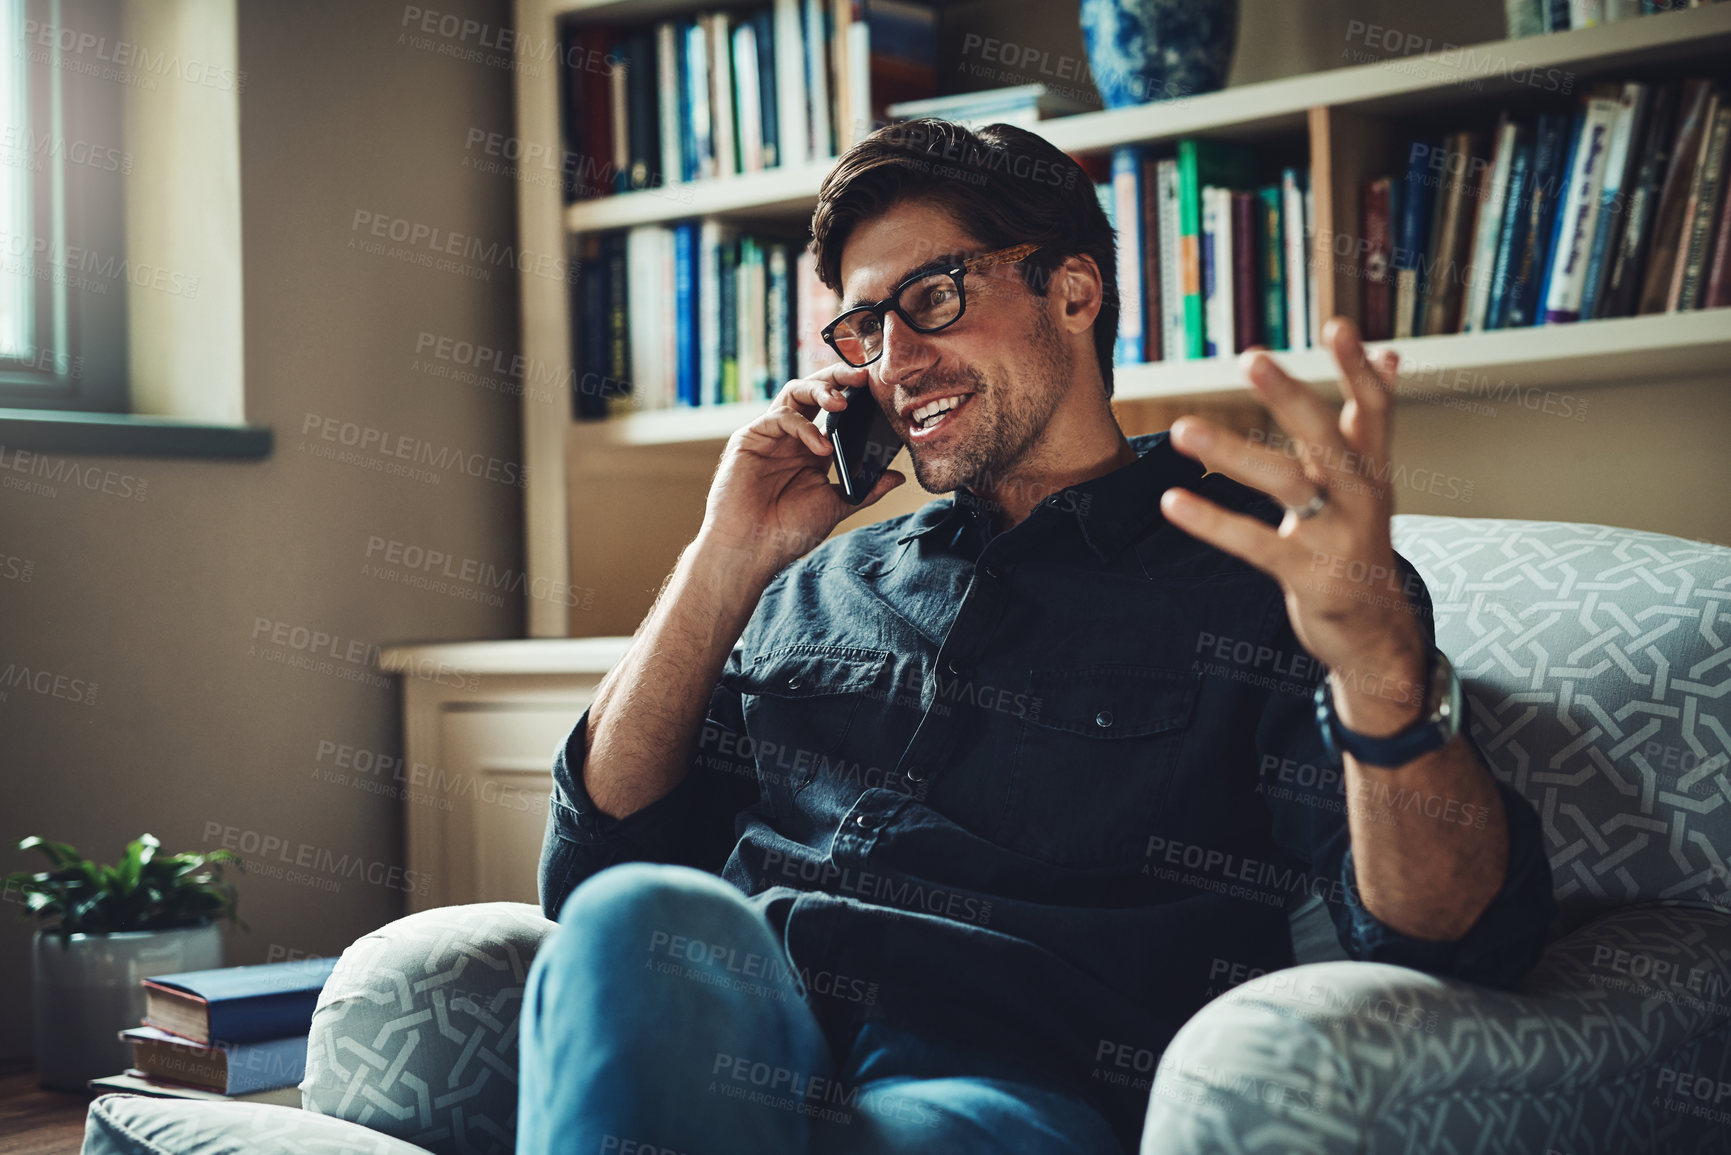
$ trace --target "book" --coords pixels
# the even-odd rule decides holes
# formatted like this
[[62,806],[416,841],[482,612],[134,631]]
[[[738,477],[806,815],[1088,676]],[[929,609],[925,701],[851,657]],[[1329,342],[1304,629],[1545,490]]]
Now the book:
[[1528,327],[1536,323],[1542,303],[1543,282],[1548,268],[1557,207],[1566,178],[1568,154],[1573,134],[1573,119],[1566,114],[1547,114],[1540,115],[1535,130],[1532,181],[1525,210],[1524,237],[1518,258],[1514,263],[1502,328]]
[[846,105],[850,119],[846,143],[850,147],[871,133],[877,125],[872,102],[872,44],[874,33],[872,22],[867,17],[867,0],[843,0],[851,11],[843,46],[846,69],[847,95]]
[[1546,324],[1569,323],[1578,320],[1585,286],[1585,272],[1598,222],[1598,207],[1609,155],[1609,141],[1619,110],[1619,102],[1605,97],[1589,97],[1585,103],[1579,140],[1574,150],[1567,197],[1561,205],[1557,247],[1552,254],[1550,280],[1545,300],[1544,319]]
[[1089,106],[1065,94],[1054,91],[1040,82],[892,103],[885,110],[895,120],[934,117],[973,127],[992,122],[1001,122],[1025,126],[1043,120],[1089,111]]
[[1141,159],[1139,196],[1140,210],[1139,233],[1141,244],[1141,285],[1143,296],[1143,361],[1153,362],[1162,359],[1162,315],[1159,228],[1159,216],[1157,160],[1145,154]]
[[1576,112],[1571,127],[1569,144],[1560,167],[1560,180],[1547,248],[1547,257],[1542,271],[1535,307],[1534,324],[1545,324],[1545,305],[1549,299],[1552,280],[1558,266],[1557,253],[1562,244],[1562,237],[1565,221],[1565,209],[1570,200],[1573,183],[1576,159],[1582,136],[1586,115],[1584,107]]
[[1504,0],[1507,35],[1512,39],[1541,34],[1545,31],[1543,7],[1545,0]]
[[709,21],[705,14],[685,22],[685,51],[681,61],[685,82],[687,115],[684,119],[691,135],[691,152],[687,160],[687,180],[717,179],[718,174],[712,118],[709,52]]
[[626,234],[615,231],[605,235],[602,244],[606,273],[606,311],[607,337],[604,390],[609,415],[617,415],[631,409],[632,372],[629,343]]
[[1394,247],[1392,228],[1395,188],[1391,178],[1383,177],[1365,183],[1363,187],[1361,213],[1366,247],[1362,276],[1363,339],[1375,341],[1393,338],[1392,260]]
[[1570,0],[1540,0],[1544,5],[1545,32],[1553,32],[1567,31],[1571,28]]
[[725,11],[716,11],[696,18],[706,29],[705,49],[708,66],[708,101],[715,162],[714,175],[718,178],[726,178],[741,172],[737,153],[734,87],[732,71],[731,16]]
[[655,26],[656,46],[656,83],[655,100],[658,117],[660,178],[655,184],[665,185],[683,182],[685,178],[683,151],[683,126],[679,111],[681,107],[680,44],[681,33],[673,20],[664,20]]
[[830,128],[834,151],[838,156],[852,146],[859,115],[854,106],[856,91],[853,69],[853,55],[850,47],[856,25],[854,14],[855,0],[825,0],[827,25],[826,43],[830,73]]
[[831,123],[832,111],[829,69],[830,22],[828,0],[803,0],[802,19],[802,33],[805,50],[805,70],[808,101],[806,111],[810,144],[808,156],[812,159],[825,159],[835,155]]
[[309,1038],[304,1034],[248,1043],[213,1042],[209,1044],[196,1043],[154,1027],[146,1026],[119,1031],[120,1037],[133,1043],[134,1068],[143,1071],[146,1077],[163,1082],[179,1083],[213,1091],[232,1097],[270,1089],[297,1086],[304,1078]]
[[720,373],[719,389],[712,400],[723,403],[740,401],[740,342],[741,334],[739,296],[740,238],[737,233],[724,227],[718,237],[715,261],[718,302],[716,336]]
[[216,1038],[234,1044],[307,1034],[320,991],[337,964],[337,958],[315,958],[160,975],[142,980],[146,1002],[144,1023],[204,1044]]
[[685,406],[696,406],[702,401],[702,367],[698,333],[699,311],[698,268],[700,262],[699,224],[689,221],[675,226],[674,262],[675,278],[676,383],[678,404]]
[[1722,193],[1727,141],[1731,133],[1731,110],[1722,94],[1716,93],[1709,100],[1709,119],[1697,160],[1695,178],[1683,217],[1678,256],[1667,311],[1691,311],[1698,308],[1708,269],[1707,262],[1712,242],[1712,227],[1717,217],[1718,201]]
[[574,416],[580,421],[601,420],[610,414],[604,387],[607,373],[608,327],[607,305],[608,271],[599,234],[590,233],[577,238],[579,262],[572,296],[574,357]]
[[779,136],[781,126],[778,95],[779,75],[775,39],[775,18],[773,8],[763,7],[754,12],[750,18],[753,31],[748,72],[746,63],[736,62],[740,75],[748,78],[755,75],[757,79],[757,130],[761,143],[763,169],[779,167],[781,163]]
[[1610,261],[1610,255],[1619,243],[1626,220],[1626,183],[1630,180],[1636,134],[1643,125],[1647,113],[1649,90],[1645,84],[1624,84],[1618,94],[1618,110],[1611,134],[1603,182],[1596,211],[1598,217],[1587,262],[1579,314],[1583,320],[1595,317]]
[[1650,254],[1636,312],[1642,315],[1665,312],[1680,247],[1684,214],[1694,181],[1694,171],[1705,127],[1708,103],[1714,92],[1708,80],[1690,79],[1685,81],[1679,103],[1669,163],[1654,211]]
[[1202,289],[1204,312],[1203,346],[1208,357],[1230,355],[1234,336],[1232,275],[1231,190],[1211,185],[1202,189]]
[[1306,261],[1304,281],[1307,303],[1306,315],[1308,326],[1307,341],[1308,347],[1320,348],[1322,321],[1318,279],[1320,267],[1315,256],[1316,238],[1315,184],[1307,179],[1304,186],[1302,202],[1304,215],[1304,251],[1310,259]]
[[1718,308],[1731,306],[1731,190],[1721,190],[1719,218],[1715,228],[1715,244],[1708,271],[1708,279],[1701,303],[1701,308]]
[[790,250],[789,244],[776,242],[769,245],[767,255],[767,324],[766,341],[769,366],[769,382],[765,397],[773,397],[785,383],[797,376],[791,325],[793,310]]
[[1477,166],[1473,161],[1480,151],[1480,142],[1476,134],[1458,131],[1448,137],[1445,144],[1444,180],[1435,215],[1435,239],[1431,252],[1432,272],[1424,292],[1422,336],[1458,332],[1463,302],[1463,282],[1470,257],[1471,206],[1477,194]]
[[758,28],[753,20],[745,19],[733,29],[732,40],[733,64],[737,71],[734,93],[740,167],[741,173],[755,173],[765,169],[764,127],[764,105],[761,80],[766,75],[760,66],[757,51]]
[[806,377],[823,366],[839,362],[840,358],[821,336],[821,328],[836,316],[840,308],[839,295],[822,283],[817,273],[815,256],[807,249],[801,248],[795,263],[795,334],[797,365],[796,377]]
[[[631,187],[632,148],[628,78],[629,72],[629,59],[615,55],[607,67],[606,106],[609,122],[609,137],[612,147],[609,166],[613,192],[629,191]],[[631,52],[629,35],[613,33],[609,37],[609,46],[615,54]]]
[[[1219,142],[1185,139],[1179,141],[1177,148],[1180,221],[1180,264],[1186,333],[1186,347],[1191,357],[1206,355],[1208,344],[1203,296],[1201,239],[1202,221],[1202,188],[1206,185],[1232,186],[1252,184],[1256,163],[1255,152],[1243,146]],[[1231,329],[1226,329],[1229,342]]]
[[775,51],[773,62],[778,125],[777,142],[779,163],[784,167],[804,165],[812,159],[808,115],[809,92],[806,77],[806,55],[802,15],[803,0],[774,0],[773,14]]
[[1230,215],[1228,224],[1231,240],[1232,334],[1230,351],[1236,353],[1262,342],[1261,310],[1262,304],[1258,282],[1259,264],[1257,242],[1257,221],[1259,201],[1257,194],[1249,191],[1232,190],[1226,206]]
[[1284,297],[1286,255],[1282,223],[1283,217],[1282,191],[1279,185],[1268,185],[1258,190],[1256,247],[1262,297],[1262,322],[1265,345],[1272,350],[1284,350],[1288,348],[1286,303]]
[[660,125],[655,102],[658,81],[657,38],[651,31],[637,31],[626,37],[623,48],[624,58],[618,66],[624,68],[628,110],[626,121],[629,147],[628,152],[629,173],[626,185],[628,189],[643,189],[662,183],[656,177],[660,162]]
[[1496,247],[1501,237],[1509,183],[1519,130],[1518,125],[1505,113],[1499,120],[1493,139],[1491,162],[1478,197],[1470,244],[1470,259],[1464,280],[1466,297],[1460,331],[1477,332],[1487,328],[1492,282],[1496,267]]
[[1521,123],[1517,128],[1514,151],[1511,161],[1505,205],[1498,238],[1484,325],[1487,330],[1506,327],[1508,304],[1517,275],[1517,265],[1526,242],[1527,206],[1530,194],[1534,148],[1532,127]]
[[1569,27],[1576,29],[1595,26],[1603,22],[1605,0],[1569,0]]
[[658,314],[671,296],[671,285],[660,284],[661,265],[658,250],[664,230],[651,224],[632,227],[626,234],[628,339],[633,401],[637,408],[660,408],[664,403],[663,379],[672,366],[662,362],[657,336],[659,328],[646,323],[646,319]]
[[1180,253],[1181,239],[1178,162],[1170,157],[1156,163],[1156,192],[1158,207],[1160,280],[1161,348],[1164,359],[1179,360],[1194,356],[1187,344]]
[[889,111],[891,106],[934,97],[938,92],[938,41],[939,25],[937,5],[926,0],[868,0],[865,17],[869,26],[869,92],[872,124],[878,127],[896,118]]
[[1626,203],[1626,221],[1619,244],[1615,248],[1596,315],[1600,317],[1623,317],[1633,315],[1636,309],[1653,228],[1657,198],[1669,161],[1673,124],[1681,89],[1679,84],[1659,86],[1653,94],[1640,148],[1641,153]]
[[1395,271],[1395,294],[1393,314],[1393,337],[1408,338],[1416,335],[1420,303],[1424,292],[1427,255],[1430,242],[1430,221],[1436,189],[1429,175],[1429,158],[1437,153],[1438,146],[1432,140],[1414,140],[1409,147],[1407,167],[1400,197],[1400,229],[1392,263]]
[[135,1067],[121,1074],[93,1079],[87,1083],[92,1092],[136,1094],[155,1097],[213,1101],[230,1101],[258,1103],[300,1109],[302,1105],[299,1086],[282,1087],[231,1096],[199,1088],[153,1080]]
[[1142,153],[1135,147],[1119,147],[1110,152],[1112,210],[1116,239],[1118,323],[1114,346],[1114,360],[1121,365],[1144,361],[1143,319],[1144,301],[1143,294],[1141,184]]
[[1287,337],[1289,349],[1298,350],[1309,348],[1310,268],[1312,256],[1305,227],[1304,194],[1308,182],[1305,174],[1290,166],[1282,171],[1282,227],[1286,250],[1283,293],[1287,309]]

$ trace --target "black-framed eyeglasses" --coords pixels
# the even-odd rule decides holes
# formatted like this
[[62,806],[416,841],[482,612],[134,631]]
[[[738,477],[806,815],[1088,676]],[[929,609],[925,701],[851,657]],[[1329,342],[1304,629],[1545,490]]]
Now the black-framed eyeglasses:
[[891,295],[876,303],[858,306],[841,314],[820,331],[823,338],[847,364],[860,368],[872,364],[882,355],[884,317],[892,308],[911,328],[922,333],[933,333],[948,327],[963,315],[966,305],[964,277],[967,273],[991,266],[1021,262],[1042,246],[1026,243],[989,252],[967,260],[954,267],[917,273],[900,283]]

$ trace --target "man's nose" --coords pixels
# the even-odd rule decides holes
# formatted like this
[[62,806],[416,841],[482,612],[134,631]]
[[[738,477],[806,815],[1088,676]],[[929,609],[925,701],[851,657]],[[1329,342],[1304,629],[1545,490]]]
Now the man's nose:
[[876,366],[880,380],[892,387],[903,383],[910,375],[922,370],[929,365],[932,359],[933,349],[928,336],[917,331],[892,310],[884,318],[881,357]]

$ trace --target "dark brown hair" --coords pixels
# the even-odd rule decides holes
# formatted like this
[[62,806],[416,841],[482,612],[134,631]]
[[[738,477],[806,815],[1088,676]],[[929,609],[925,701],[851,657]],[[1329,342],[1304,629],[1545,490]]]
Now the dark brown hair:
[[1068,255],[1092,257],[1103,279],[1102,307],[1094,322],[1094,346],[1107,398],[1113,393],[1113,355],[1119,316],[1116,270],[1116,238],[1087,173],[1075,161],[1046,140],[1022,128],[998,122],[975,130],[932,117],[885,126],[859,142],[840,158],[824,180],[812,221],[811,249],[821,281],[839,293],[841,255],[854,226],[903,202],[920,201],[936,205],[989,250],[1031,241],[1042,249],[1016,266],[1029,290],[1044,298],[1054,270]]

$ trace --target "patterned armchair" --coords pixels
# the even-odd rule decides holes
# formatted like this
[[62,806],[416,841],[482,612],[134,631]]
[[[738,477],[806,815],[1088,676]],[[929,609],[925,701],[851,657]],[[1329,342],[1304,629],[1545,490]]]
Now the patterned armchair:
[[[1700,1154],[1731,1150],[1731,776],[1731,549],[1596,525],[1397,517],[1396,545],[1422,572],[1435,600],[1439,640],[1465,678],[1471,725],[1494,771],[1535,803],[1546,830],[1560,908],[1549,951],[1520,993],[1494,991],[1381,964],[1307,961],[1341,956],[1325,913],[1315,904],[1293,914],[1300,966],[1251,980],[1214,1000],[1183,1029],[1162,1059],[1154,1081],[1142,1152],[1388,1152],[1598,1155],[1636,1151]],[[511,1155],[515,1127],[518,1011],[533,954],[552,925],[533,904],[490,903],[425,911],[390,924],[349,947],[323,991],[314,1020],[302,1110],[103,1095],[91,1105],[84,1155],[293,1155],[372,1151],[378,1155]]]

